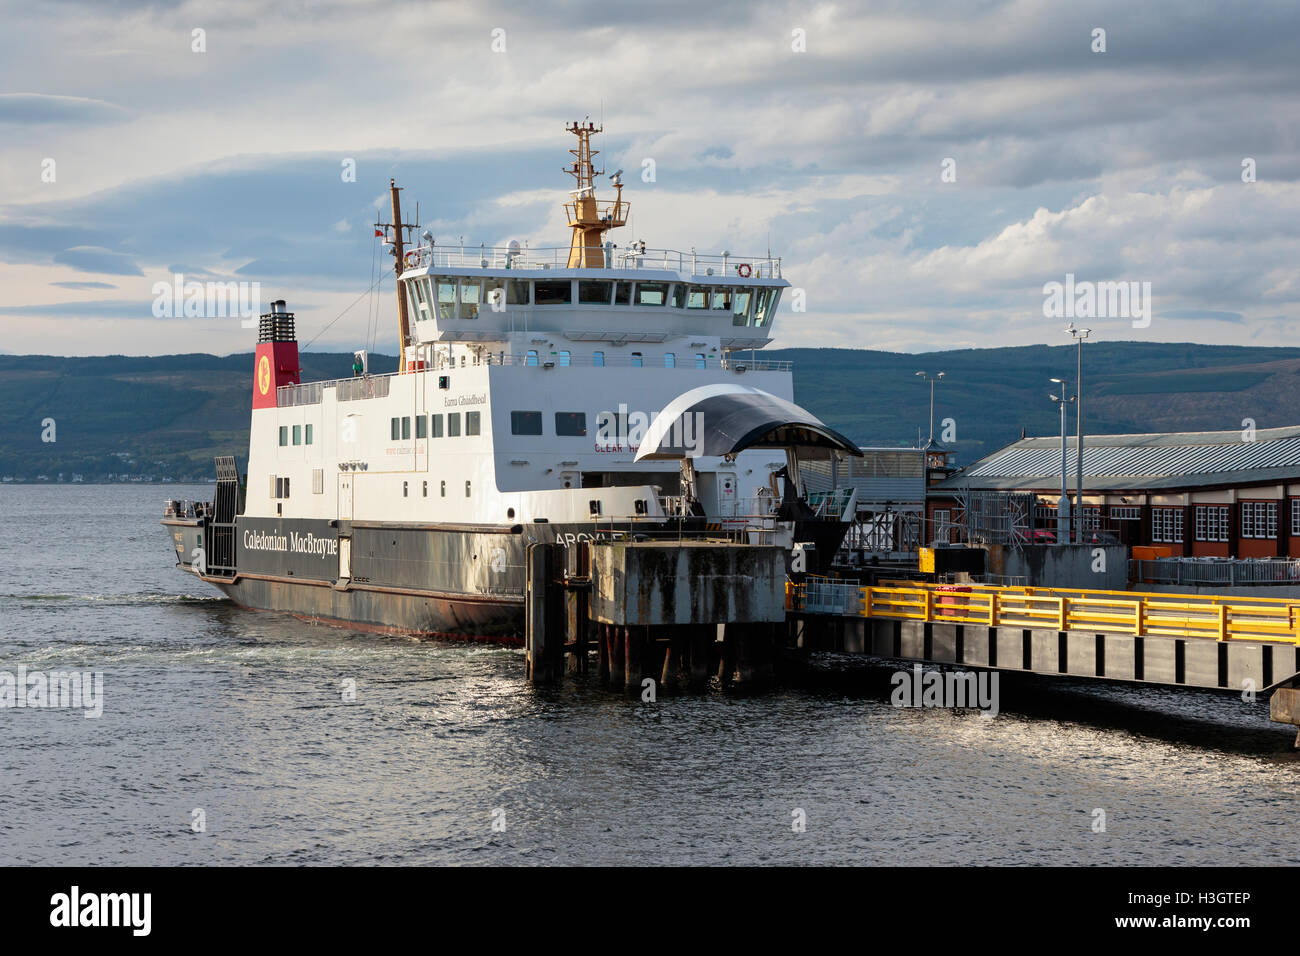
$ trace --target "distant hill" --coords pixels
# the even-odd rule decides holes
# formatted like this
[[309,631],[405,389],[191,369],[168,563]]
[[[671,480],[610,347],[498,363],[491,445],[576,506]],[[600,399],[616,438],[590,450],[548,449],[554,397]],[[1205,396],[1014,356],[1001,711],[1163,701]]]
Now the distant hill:
[[[62,480],[208,480],[213,476],[212,457],[217,454],[246,455],[251,394],[252,355],[247,353],[223,357],[199,354],[146,357],[113,356],[86,358],[0,355],[0,478]],[[795,400],[862,445],[912,445],[928,431],[929,389],[914,372],[947,373],[936,389],[935,437],[943,437],[945,419],[954,419],[957,460],[965,465],[1022,435],[1059,435],[1059,414],[1047,397],[1052,376],[1074,380],[1075,348],[1069,345],[957,350],[917,355],[853,349],[764,350],[764,357],[794,361]],[[1095,342],[1085,345],[1085,427],[1090,433],[1242,428],[1242,419],[1252,418],[1259,428],[1300,423],[1300,349],[1176,344]],[[304,381],[349,376],[351,353],[317,353],[303,352]],[[374,355],[373,369],[396,368],[396,357]],[[43,420],[54,419],[56,442],[42,442]]]

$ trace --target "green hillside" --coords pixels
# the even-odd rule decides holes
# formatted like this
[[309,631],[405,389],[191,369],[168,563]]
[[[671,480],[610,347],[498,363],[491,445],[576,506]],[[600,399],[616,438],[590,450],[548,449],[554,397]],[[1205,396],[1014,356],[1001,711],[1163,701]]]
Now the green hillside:
[[[70,480],[208,480],[214,454],[245,454],[251,397],[251,353],[222,357],[188,354],[152,358],[117,356],[82,358],[0,355],[0,476],[20,481]],[[945,419],[954,419],[958,462],[968,463],[1027,433],[1059,434],[1059,417],[1048,397],[1050,377],[1074,378],[1074,346],[1031,346],[914,354],[845,349],[769,350],[764,356],[794,361],[795,400],[862,445],[911,445],[928,430],[928,387],[915,372],[946,373],[936,392],[936,436],[943,435]],[[1248,417],[1261,428],[1300,423],[1300,349],[1098,342],[1085,346],[1086,428],[1092,433],[1194,429],[1236,429]],[[351,354],[303,353],[305,381],[349,376]],[[43,420],[54,419],[56,441],[42,442]],[[394,357],[373,356],[375,369],[395,368]]]

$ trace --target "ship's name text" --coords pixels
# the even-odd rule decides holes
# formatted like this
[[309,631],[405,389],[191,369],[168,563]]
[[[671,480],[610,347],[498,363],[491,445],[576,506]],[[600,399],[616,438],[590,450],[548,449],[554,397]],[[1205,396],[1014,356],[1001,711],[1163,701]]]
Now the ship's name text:
[[337,556],[338,539],[316,537],[312,532],[304,535],[291,531],[287,536],[246,529],[243,534],[243,546],[248,550],[276,551],[315,555],[319,557]]

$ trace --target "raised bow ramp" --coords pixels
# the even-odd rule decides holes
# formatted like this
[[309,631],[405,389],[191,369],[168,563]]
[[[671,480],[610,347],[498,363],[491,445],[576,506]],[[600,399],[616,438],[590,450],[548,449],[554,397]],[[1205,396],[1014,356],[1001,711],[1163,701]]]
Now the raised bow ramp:
[[732,455],[751,448],[791,448],[803,459],[827,458],[834,450],[861,457],[863,453],[854,442],[829,427],[800,406],[757,388],[726,383],[700,386],[677,396],[653,421],[636,455],[636,461],[675,459]]

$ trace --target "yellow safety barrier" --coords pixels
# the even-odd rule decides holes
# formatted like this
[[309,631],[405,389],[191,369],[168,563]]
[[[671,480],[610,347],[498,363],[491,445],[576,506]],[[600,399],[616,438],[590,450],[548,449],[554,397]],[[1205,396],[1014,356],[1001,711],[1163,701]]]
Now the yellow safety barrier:
[[[860,587],[856,616],[941,623],[1102,632],[1122,634],[1300,644],[1300,602],[1269,598],[1245,599],[1239,596],[1031,588],[979,585],[932,585],[916,582],[891,582],[886,586]],[[786,583],[787,610],[804,610],[805,583]],[[819,578],[816,585],[850,588],[852,583]]]

